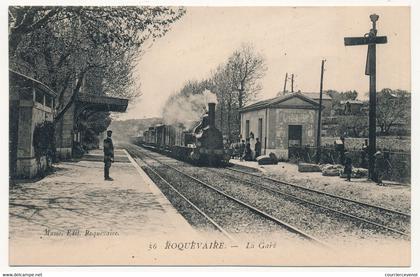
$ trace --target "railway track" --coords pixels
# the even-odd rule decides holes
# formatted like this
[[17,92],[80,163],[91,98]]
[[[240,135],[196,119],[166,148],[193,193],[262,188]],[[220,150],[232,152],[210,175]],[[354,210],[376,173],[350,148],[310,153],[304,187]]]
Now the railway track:
[[[411,237],[407,231],[410,227],[410,217],[403,213],[397,212],[384,208],[388,214],[384,215],[380,207],[362,203],[361,207],[356,200],[347,201],[339,197],[311,189],[301,190],[299,185],[295,185],[299,194],[288,192],[283,190],[285,186],[278,186],[281,181],[273,179],[278,182],[270,182],[263,176],[234,169],[226,168],[217,168],[197,167],[160,154],[144,150],[140,148],[144,154],[155,160],[159,158],[159,163],[174,164],[171,167],[182,173],[212,184],[221,191],[231,195],[243,202],[250,203],[269,214],[300,229],[302,229],[324,242],[328,241],[335,242],[340,239],[342,233],[347,242],[350,234],[362,239],[368,237],[374,238],[386,237],[398,239]],[[293,203],[288,207],[281,206],[287,202]],[[260,202],[253,201],[258,197]],[[267,204],[261,203],[261,198]],[[253,194],[260,194],[254,198]],[[233,173],[240,176],[232,176]],[[366,210],[366,206],[372,209]],[[401,228],[396,228],[399,224]],[[388,225],[391,221],[391,226]]]
[[[137,149],[133,146],[127,146],[126,148],[131,155],[141,159],[149,174],[151,173],[156,176],[169,187],[190,206],[192,207],[211,223],[217,230],[230,239],[234,240],[232,234],[220,225],[224,225],[217,222],[218,220],[203,209],[200,205],[200,201],[195,201],[196,203],[191,199],[191,192],[181,191],[186,189],[181,184],[174,185],[174,173],[184,177],[195,183],[195,186],[188,186],[191,187],[197,188],[196,184],[208,191],[211,191],[213,195],[206,197],[206,200],[214,198],[214,192],[219,196],[217,201],[220,201],[220,196],[226,201],[227,199],[230,203],[234,203],[233,208],[239,208],[244,209],[253,214],[254,217],[257,216],[275,225],[288,232],[292,233],[297,236],[319,245],[326,247],[330,247],[328,244],[298,228],[289,224],[270,214],[232,195],[225,192],[214,186],[180,170],[173,166],[163,162]],[[199,193],[194,193],[202,195],[208,193],[200,189]],[[172,180],[168,181],[169,177],[161,175],[170,175]]]
[[[327,211],[333,212],[341,216],[347,217],[354,220],[374,226],[405,237],[411,236],[403,229],[397,229],[393,227],[386,226],[383,222],[384,220],[380,223],[372,219],[368,219],[356,214],[359,213],[360,215],[360,210],[354,209],[347,209],[351,211],[346,211],[341,208],[335,208],[328,204],[325,204],[325,199],[320,201],[309,200],[308,197],[303,196],[299,196],[281,190],[277,188],[271,187],[258,180],[249,181],[239,177],[224,173],[220,173],[225,175],[238,180],[251,186],[257,186],[272,193],[284,196],[296,200],[300,202],[320,208]],[[376,217],[374,215],[369,217]],[[313,198],[313,196],[309,197],[309,198]]]
[[[238,180],[251,186],[258,186],[267,191],[293,199],[302,203],[317,207],[325,211],[329,211],[362,223],[400,235],[406,238],[410,238],[410,215],[406,213],[401,212],[343,197],[317,190],[304,187],[294,184],[289,183],[265,176],[236,169],[231,168],[217,169],[217,174],[222,174],[231,178]],[[222,171],[228,171],[237,174],[236,176]]]
[[[228,174],[233,178],[236,178],[251,185],[257,185],[271,192],[284,195],[298,200],[342,215],[389,231],[406,237],[410,237],[409,231],[411,215],[409,214],[370,204],[347,198],[321,191],[304,187],[279,180],[259,174],[253,173],[231,168],[225,168],[225,170],[241,174],[241,176]],[[269,181],[264,183],[262,180]],[[317,201],[312,200],[315,198]]]
[[197,206],[188,199],[188,198],[172,185],[163,177],[155,170],[145,163],[144,162],[144,165],[148,169],[146,170],[151,172],[161,180],[173,191],[181,198],[187,203],[202,216],[221,233],[226,237],[232,241],[235,241],[235,239],[221,226],[214,220],[211,218],[203,211]]
[[279,184],[282,184],[294,187],[300,189],[320,194],[343,200],[350,202],[352,202],[359,205],[378,209],[378,210],[392,213],[397,214],[409,218],[412,216],[410,214],[394,210],[379,206],[371,204],[344,197],[313,189],[308,188],[295,184],[290,183],[259,174],[249,172],[241,170],[230,168],[225,168],[228,170],[235,171],[244,174],[249,175],[267,180],[272,181]]

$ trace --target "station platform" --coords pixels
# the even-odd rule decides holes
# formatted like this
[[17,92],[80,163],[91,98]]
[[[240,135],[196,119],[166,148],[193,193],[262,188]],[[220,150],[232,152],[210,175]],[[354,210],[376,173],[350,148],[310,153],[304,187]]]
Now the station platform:
[[[82,160],[85,161],[95,161],[102,162],[104,157],[103,156],[103,150],[99,149],[94,149],[96,150],[91,150],[83,156]],[[130,162],[130,161],[126,153],[126,152],[123,151],[123,149],[116,149],[114,152],[114,162],[118,163],[119,162]]]
[[76,162],[61,162],[54,165],[54,172],[39,181],[20,181],[10,185],[9,234],[10,265],[110,265],[153,264],[159,259],[164,258],[161,251],[153,254],[154,247],[159,248],[164,241],[199,237],[199,235],[177,211],[155,185],[128,154],[124,149],[116,150],[116,159],[120,162],[114,162],[110,170],[110,175],[115,181],[105,181],[103,175],[103,158],[97,150]]
[[411,207],[411,189],[410,185],[400,185],[393,183],[386,183],[381,187],[374,182],[365,178],[358,179],[354,178],[349,182],[337,176],[322,176],[321,172],[299,172],[296,164],[284,162],[280,162],[276,165],[260,165],[255,161],[241,161],[237,159],[231,159],[230,163],[237,165],[239,170],[243,167],[251,168],[256,172],[276,179],[305,187],[322,191],[363,202],[369,203],[406,213],[410,213]]

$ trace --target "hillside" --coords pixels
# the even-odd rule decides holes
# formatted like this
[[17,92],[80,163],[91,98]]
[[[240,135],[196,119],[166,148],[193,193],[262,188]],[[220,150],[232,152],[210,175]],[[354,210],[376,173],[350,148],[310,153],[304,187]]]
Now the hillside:
[[147,129],[151,126],[158,124],[162,122],[162,118],[153,117],[155,118],[136,119],[120,120],[113,120],[108,128],[113,131],[113,138],[115,142],[124,142],[129,141],[130,137],[134,137],[140,135]]

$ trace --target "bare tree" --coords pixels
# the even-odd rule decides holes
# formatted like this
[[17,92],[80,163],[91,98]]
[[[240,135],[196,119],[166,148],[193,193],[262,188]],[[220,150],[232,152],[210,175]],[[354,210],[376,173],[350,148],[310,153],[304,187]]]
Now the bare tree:
[[232,88],[230,82],[228,70],[226,66],[220,65],[212,76],[211,81],[212,89],[216,94],[218,100],[218,104],[216,108],[216,112],[217,116],[216,122],[219,122],[218,127],[223,133],[227,133],[230,128],[230,117],[229,115],[232,104],[233,97],[232,96]]
[[167,101],[163,110],[165,114],[170,114],[166,111],[172,110],[173,103],[179,102],[179,99],[184,99],[185,103],[189,102],[186,97],[191,95],[200,94],[207,89],[216,94],[217,98],[216,117],[216,123],[224,135],[228,137],[231,141],[236,140],[239,136],[240,126],[239,109],[255,98],[257,93],[261,88],[259,81],[264,75],[267,69],[265,63],[264,58],[259,54],[249,45],[243,45],[241,48],[233,52],[226,62],[218,66],[209,79],[198,81],[188,81],[180,91],[170,97]]
[[260,80],[264,75],[267,69],[265,63],[264,58],[259,54],[249,45],[244,45],[239,49],[234,51],[225,64],[220,65],[211,79],[218,97],[219,103],[219,114],[221,125],[221,129],[224,134],[229,136],[230,140],[235,140],[239,137],[240,125],[239,110],[256,97],[257,93],[261,90]]
[[261,90],[261,86],[259,80],[264,76],[267,69],[264,58],[259,54],[255,52],[254,48],[250,45],[245,44],[240,49],[235,51],[230,57],[226,66],[231,68],[232,75],[231,76],[232,89],[238,92],[237,96],[239,108],[241,108],[256,97],[257,92]]

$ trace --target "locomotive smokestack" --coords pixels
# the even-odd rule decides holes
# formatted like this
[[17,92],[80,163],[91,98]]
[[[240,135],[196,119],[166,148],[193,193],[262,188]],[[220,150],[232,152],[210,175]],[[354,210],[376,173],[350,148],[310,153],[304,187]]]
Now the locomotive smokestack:
[[215,127],[215,105],[217,104],[213,103],[208,103],[208,114],[209,126],[211,127]]

